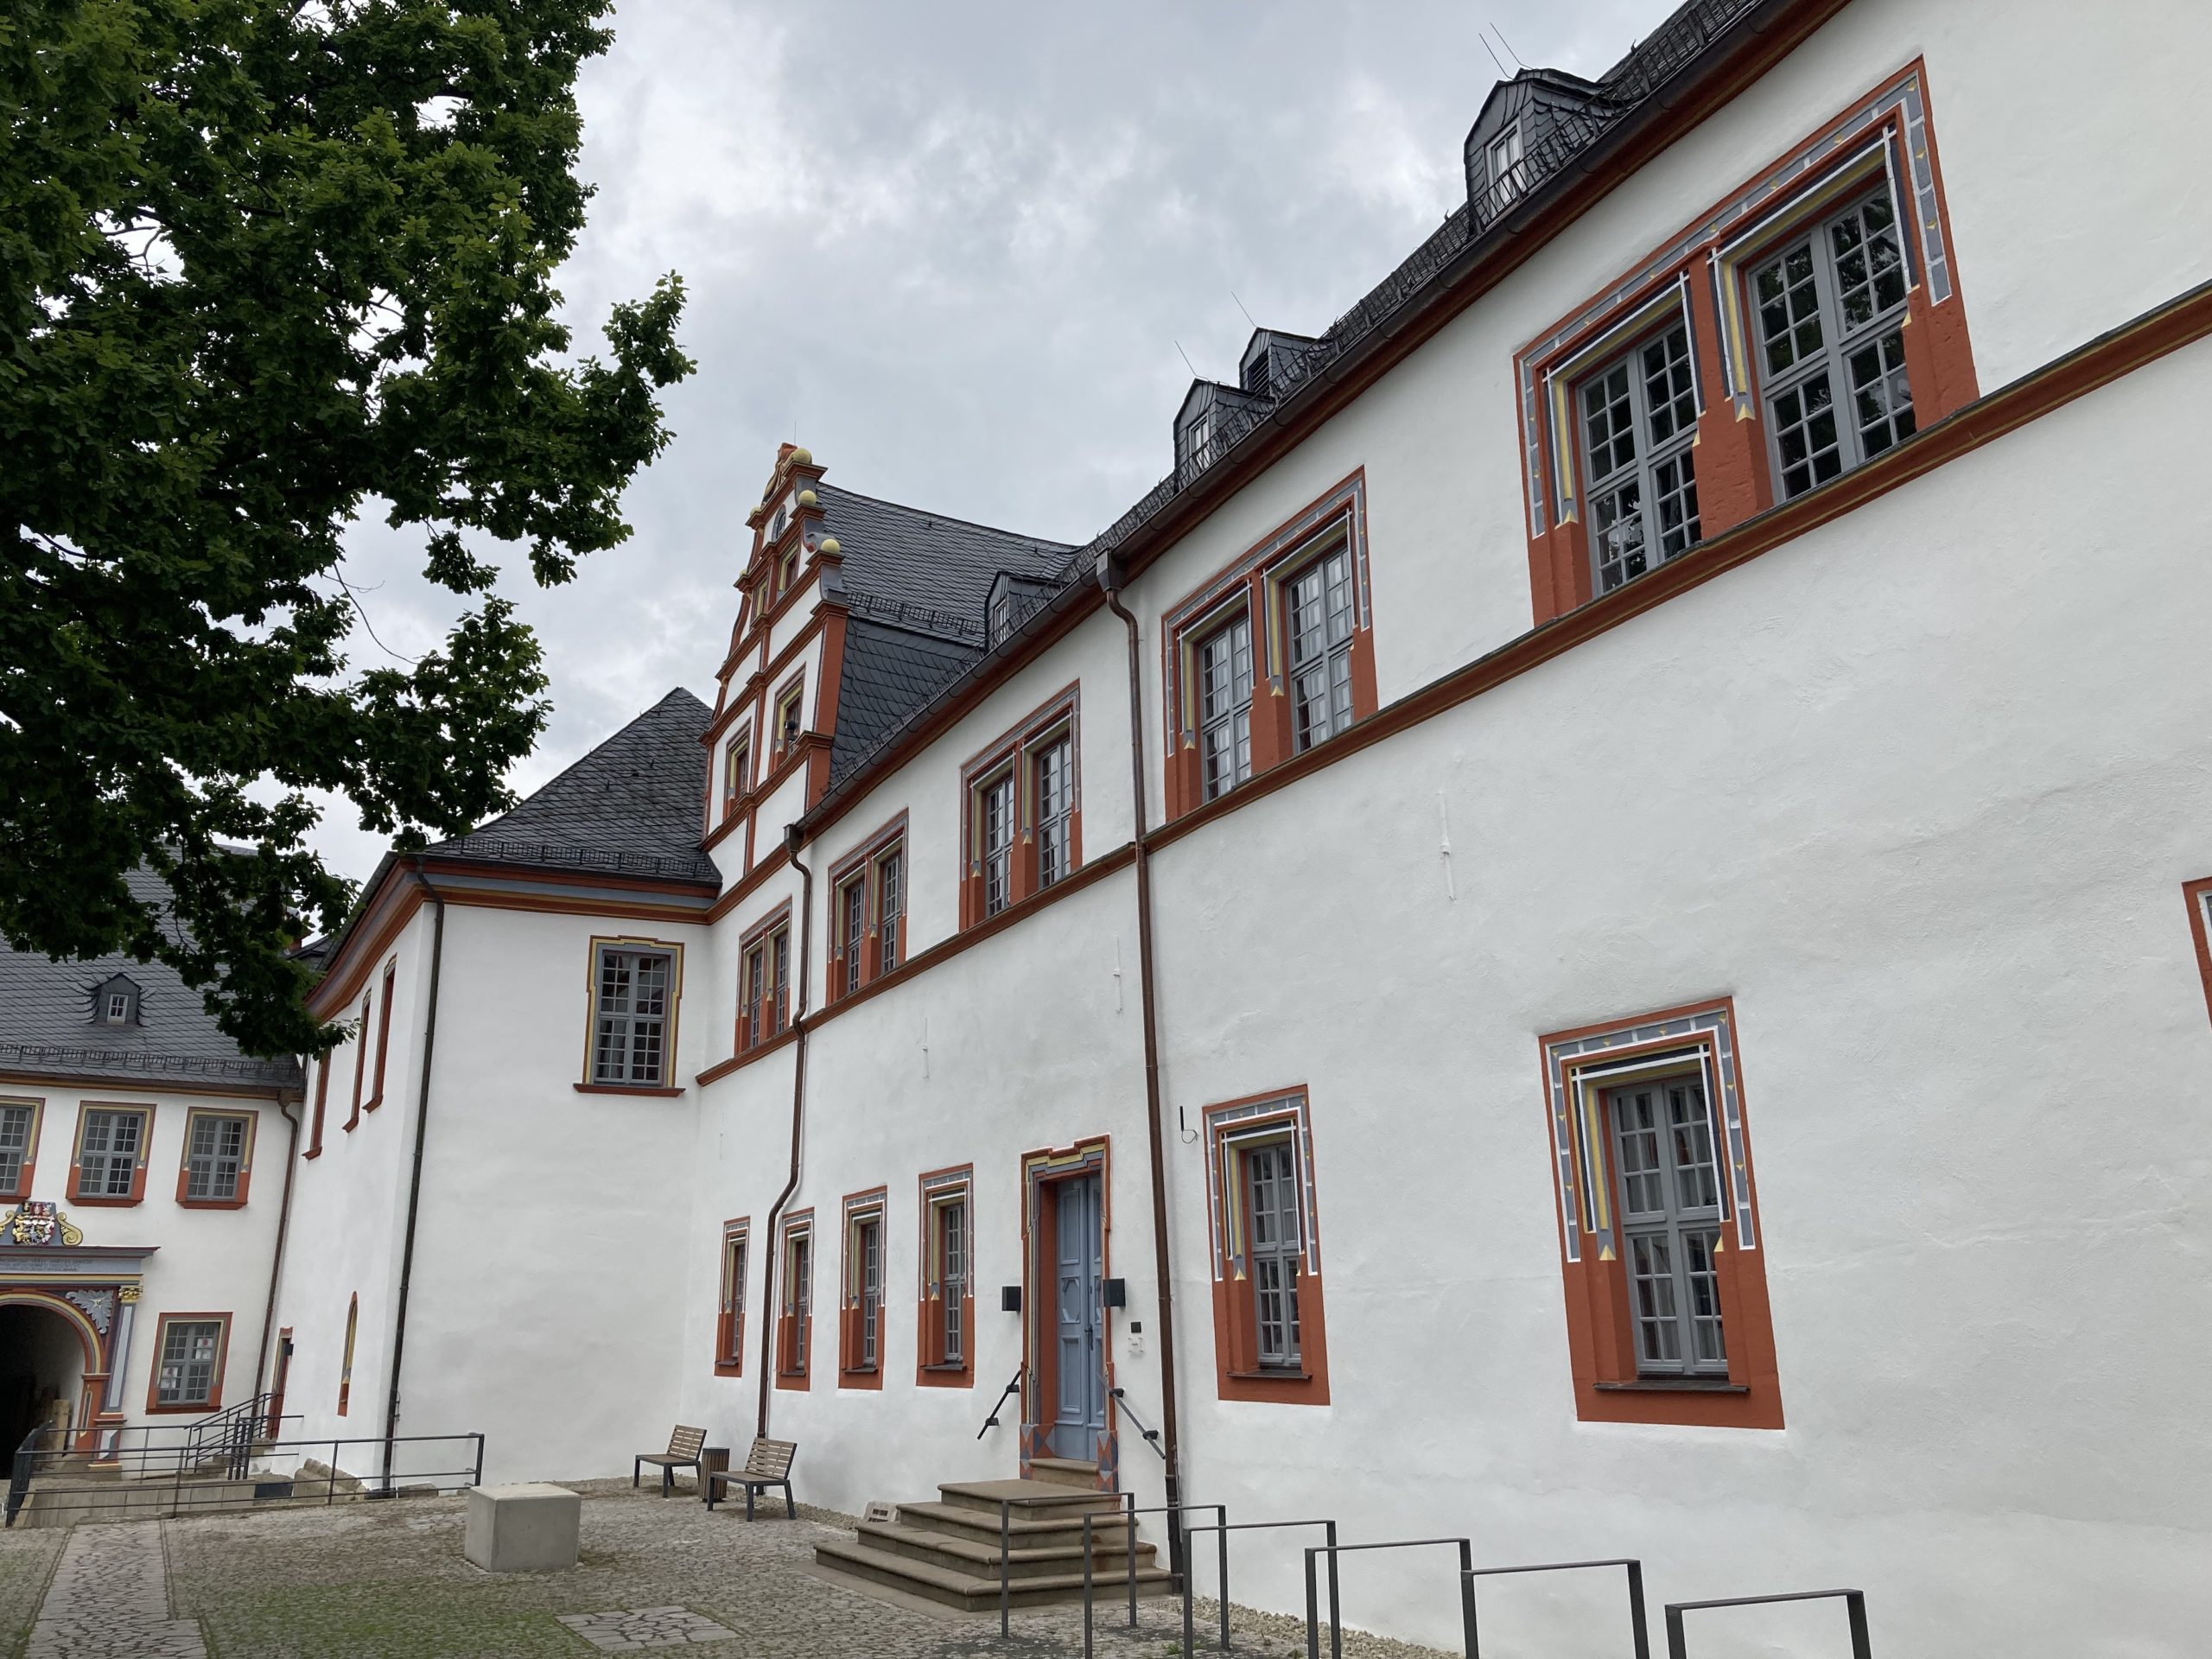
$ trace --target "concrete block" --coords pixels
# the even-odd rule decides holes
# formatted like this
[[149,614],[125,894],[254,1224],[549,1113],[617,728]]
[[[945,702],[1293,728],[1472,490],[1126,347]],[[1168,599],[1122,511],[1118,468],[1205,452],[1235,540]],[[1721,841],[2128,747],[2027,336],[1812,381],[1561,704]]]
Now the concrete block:
[[465,1558],[480,1567],[494,1573],[561,1571],[574,1567],[577,1563],[582,1498],[576,1492],[543,1482],[469,1488],[464,1541]]

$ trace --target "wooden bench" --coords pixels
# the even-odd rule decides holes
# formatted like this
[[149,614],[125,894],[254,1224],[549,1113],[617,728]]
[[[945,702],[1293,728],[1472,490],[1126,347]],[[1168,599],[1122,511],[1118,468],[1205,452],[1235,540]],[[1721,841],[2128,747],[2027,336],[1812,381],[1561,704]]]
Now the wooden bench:
[[706,1481],[706,1504],[710,1509],[732,1487],[742,1486],[745,1491],[747,1520],[753,1520],[756,1493],[780,1487],[786,1506],[786,1518],[795,1518],[796,1510],[789,1474],[796,1452],[796,1443],[759,1438],[753,1441],[743,1469],[709,1473]]
[[639,1484],[642,1467],[648,1463],[658,1466],[662,1472],[662,1496],[666,1497],[672,1489],[674,1471],[680,1467],[691,1467],[696,1480],[701,1473],[701,1453],[706,1434],[705,1429],[678,1425],[673,1431],[665,1452],[640,1454],[633,1460],[633,1489]]

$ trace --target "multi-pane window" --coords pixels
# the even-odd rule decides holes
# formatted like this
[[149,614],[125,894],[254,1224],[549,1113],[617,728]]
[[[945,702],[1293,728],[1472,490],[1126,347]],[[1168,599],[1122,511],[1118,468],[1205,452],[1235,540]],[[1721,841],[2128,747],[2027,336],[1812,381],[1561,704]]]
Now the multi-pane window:
[[1032,761],[1035,780],[1036,842],[1038,852],[1038,887],[1047,888],[1070,873],[1071,855],[1071,824],[1074,802],[1072,739],[1062,734],[1033,753]]
[[1524,189],[1522,166],[1522,134],[1518,122],[1510,124],[1488,147],[1487,156],[1492,209],[1501,208],[1516,198]]
[[86,1112],[79,1154],[79,1198],[129,1198],[132,1193],[135,1177],[142,1157],[146,1115],[141,1111],[97,1109]]
[[957,1366],[964,1362],[964,1322],[963,1304],[968,1281],[967,1217],[965,1202],[953,1201],[938,1205],[942,1320],[940,1355],[942,1363]]
[[1696,428],[1696,400],[1687,329],[1678,323],[1605,366],[1580,385],[1580,401],[1586,458],[1590,543],[1599,593],[1610,591],[1694,544],[1700,534],[1692,446]]
[[783,555],[780,580],[782,590],[786,594],[797,588],[799,567],[799,549],[794,545]]
[[1010,771],[985,784],[979,789],[981,854],[984,916],[995,915],[1007,907],[1012,898],[1013,851],[1015,837],[1015,781]]
[[1608,1095],[1618,1157],[1622,1230],[1639,1373],[1655,1375],[1727,1375],[1715,1260],[1721,1227],[1720,1187],[1710,1110],[1701,1078],[1686,1076],[1615,1089]]
[[725,1363],[736,1364],[741,1358],[747,1279],[748,1234],[741,1230],[724,1234],[722,1267],[721,1354],[717,1357]]
[[1292,1148],[1287,1141],[1255,1147],[1246,1153],[1249,1272],[1254,1298],[1258,1359],[1262,1366],[1295,1369],[1300,1359],[1298,1302],[1298,1278],[1301,1250],[1299,1205]]
[[250,1122],[245,1116],[194,1114],[187,1151],[187,1200],[221,1202],[237,1198]]
[[808,1321],[810,1314],[811,1276],[810,1233],[800,1232],[790,1235],[786,1245],[785,1311],[791,1324],[787,1370],[803,1374],[808,1367]]
[[29,1104],[11,1104],[0,1107],[0,1194],[13,1195],[20,1189],[25,1162],[29,1155],[30,1137],[36,1109]]
[[723,795],[726,806],[734,804],[744,791],[748,781],[749,762],[749,743],[741,739],[733,741],[724,752]]
[[844,989],[847,995],[858,990],[861,985],[868,932],[868,885],[865,874],[854,878],[840,891],[839,902],[842,920]]
[[899,964],[899,922],[903,913],[903,860],[900,849],[895,848],[879,857],[876,867],[877,923],[879,933],[879,973],[889,973]]
[[855,1243],[858,1284],[856,1287],[860,1313],[860,1343],[859,1364],[861,1369],[874,1369],[879,1360],[878,1331],[882,1288],[882,1227],[880,1217],[861,1220],[856,1225]]
[[1287,584],[1287,632],[1289,636],[1294,750],[1302,751],[1350,726],[1352,717],[1351,649],[1355,621],[1350,551],[1341,547],[1307,567]]
[[1790,498],[1834,478],[1911,435],[1916,428],[1903,346],[1907,278],[1891,202],[1885,188],[1866,197],[1753,269],[1751,276],[1769,422],[1781,494]]
[[1211,800],[1249,778],[1251,762],[1250,727],[1253,679],[1249,616],[1242,615],[1205,637],[1198,650],[1199,741],[1204,799]]
[[130,1013],[130,998],[127,993],[118,991],[109,993],[106,1001],[106,1020],[108,1023],[119,1024],[127,1022]]
[[781,1033],[785,1023],[789,966],[789,928],[779,927],[750,944],[746,950],[744,1020],[747,1046],[756,1045]]
[[787,753],[796,744],[801,733],[803,684],[794,683],[779,699],[775,721],[775,746],[779,754]]
[[205,1406],[213,1401],[224,1327],[221,1320],[174,1320],[163,1321],[156,1388],[156,1403],[162,1406]]
[[670,951],[604,946],[599,955],[593,1077],[596,1084],[658,1086],[664,1083],[670,1060],[666,1050],[674,957]]

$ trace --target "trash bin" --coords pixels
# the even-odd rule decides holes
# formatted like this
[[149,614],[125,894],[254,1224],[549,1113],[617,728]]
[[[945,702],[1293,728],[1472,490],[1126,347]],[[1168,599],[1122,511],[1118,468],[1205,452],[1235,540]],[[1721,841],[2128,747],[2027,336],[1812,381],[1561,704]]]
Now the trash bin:
[[699,1489],[702,1502],[711,1495],[711,1479],[715,1473],[727,1471],[729,1467],[730,1448],[727,1446],[706,1446],[702,1449],[701,1457]]

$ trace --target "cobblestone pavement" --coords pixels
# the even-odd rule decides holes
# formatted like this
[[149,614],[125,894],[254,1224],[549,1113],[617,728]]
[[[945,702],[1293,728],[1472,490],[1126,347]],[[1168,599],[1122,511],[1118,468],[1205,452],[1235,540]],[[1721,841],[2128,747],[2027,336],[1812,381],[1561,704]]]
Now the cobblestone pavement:
[[658,1607],[636,1610],[557,1616],[557,1621],[573,1630],[601,1651],[628,1651],[735,1639],[735,1632],[703,1617],[680,1607]]
[[207,1649],[196,1620],[170,1617],[162,1523],[147,1522],[73,1529],[53,1576],[26,1649],[26,1659],[207,1659]]
[[[623,1482],[583,1483],[582,1557],[575,1570],[551,1574],[486,1574],[462,1558],[463,1500],[430,1497],[0,1536],[0,1654],[22,1651],[35,1587],[59,1551],[48,1611],[95,1579],[116,1585],[140,1647],[40,1646],[50,1621],[40,1622],[26,1659],[213,1655],[221,1659],[526,1659],[637,1649],[628,1628],[619,1649],[593,1640],[608,1619],[636,1620],[657,1632],[652,1645],[677,1645],[731,1659],[1068,1659],[1082,1651],[1078,1608],[1016,1611],[1011,1642],[1000,1643],[995,1615],[972,1615],[867,1590],[818,1573],[811,1560],[817,1541],[849,1533],[850,1519],[803,1506],[799,1520],[744,1522],[740,1510],[708,1512],[695,1499],[632,1492]],[[1125,1611],[1103,1606],[1095,1643],[1099,1659],[1160,1659],[1179,1650],[1179,1605],[1161,1599],[1143,1602],[1139,1629],[1128,1629]],[[1236,1649],[1250,1659],[1303,1659],[1303,1621],[1232,1609]],[[1439,1659],[1427,1650],[1355,1635],[1344,1645],[1349,1659]],[[1200,1604],[1201,1652],[1213,1609]],[[191,1630],[191,1647],[160,1645]]]

